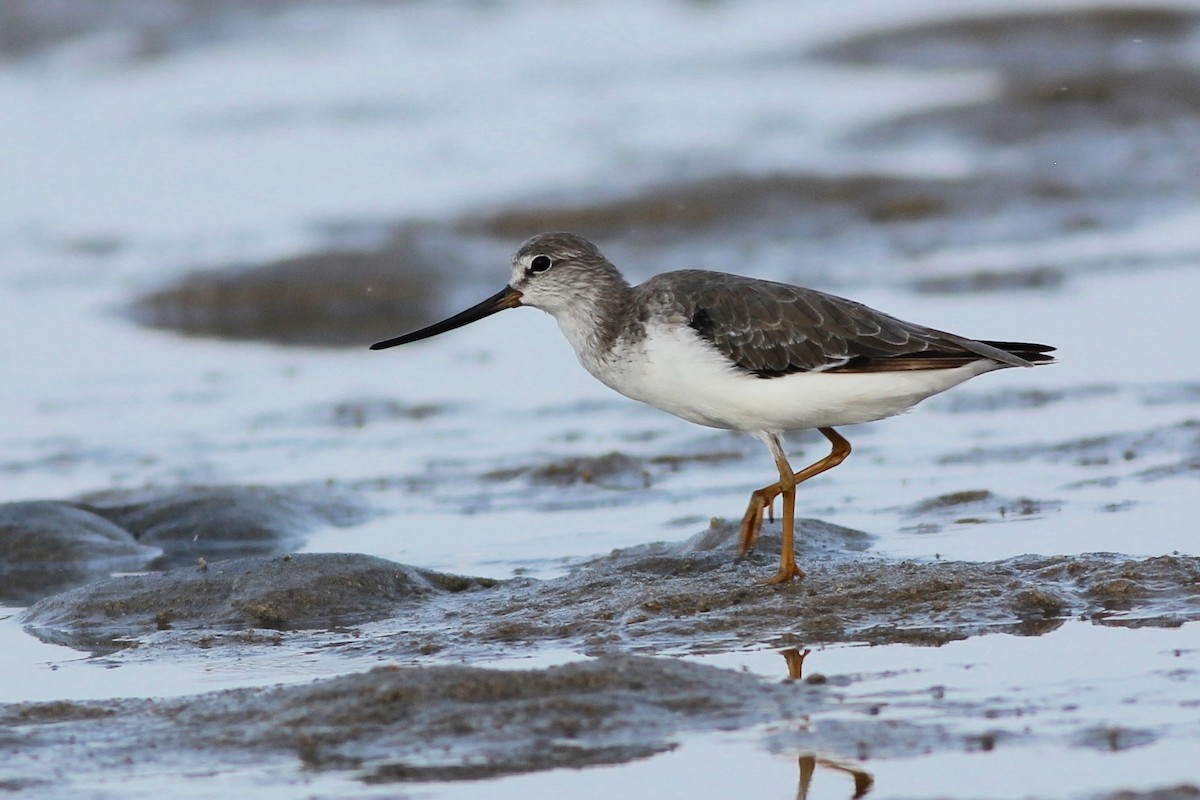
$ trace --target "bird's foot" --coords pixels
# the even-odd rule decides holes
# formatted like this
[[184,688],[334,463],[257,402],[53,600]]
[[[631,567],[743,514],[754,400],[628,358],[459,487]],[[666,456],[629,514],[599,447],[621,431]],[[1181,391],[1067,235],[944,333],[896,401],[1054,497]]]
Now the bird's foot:
[[757,543],[760,535],[764,517],[764,510],[773,522],[773,501],[780,491],[778,484],[756,491],[752,493],[750,502],[742,520],[739,538],[738,557],[744,557]]
[[738,557],[743,557],[757,545],[763,521],[761,508],[756,508],[752,503],[743,519],[739,536]]
[[773,585],[787,583],[794,579],[805,577],[805,573],[794,561],[782,561],[778,571],[774,576],[763,580],[764,585]]

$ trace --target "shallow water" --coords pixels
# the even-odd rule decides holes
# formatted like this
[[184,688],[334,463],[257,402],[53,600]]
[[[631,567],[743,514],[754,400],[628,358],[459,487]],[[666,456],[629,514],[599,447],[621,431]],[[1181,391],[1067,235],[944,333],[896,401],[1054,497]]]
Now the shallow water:
[[[689,425],[616,396],[584,374],[548,316],[512,312],[415,347],[381,353],[189,337],[137,326],[126,311],[137,298],[194,270],[258,263],[335,246],[370,246],[396,221],[433,225],[456,250],[432,251],[433,317],[493,293],[508,274],[502,257],[489,269],[461,255],[516,247],[474,235],[466,221],[502,211],[615,201],[651,186],[675,187],[685,197],[692,180],[731,175],[874,173],[951,180],[991,170],[1023,175],[1063,144],[1048,136],[997,147],[945,129],[888,140],[879,126],[909,114],[996,102],[1005,78],[985,63],[924,68],[807,58],[806,50],[848,36],[949,17],[944,4],[744,2],[714,4],[640,3],[324,6],[257,18],[214,36],[182,35],[148,58],[124,25],[0,63],[0,152],[13,153],[0,180],[0,414],[0,500],[75,499],[94,493],[173,486],[334,484],[382,513],[358,524],[309,531],[302,551],[363,553],[442,571],[499,578],[563,576],[577,560],[653,541],[679,541],[707,528],[711,517],[738,518],[750,491],[772,479],[769,454],[753,439]],[[1183,169],[1176,185],[1135,171],[1172,147],[1145,136],[1143,162],[1130,161],[1124,194],[1085,184],[1077,207],[1045,211],[1006,197],[1018,211],[973,209],[884,226],[841,216],[801,235],[752,217],[742,238],[723,229],[599,242],[634,280],[686,264],[830,288],[902,317],[974,336],[1051,342],[1060,348],[1060,365],[987,375],[898,419],[847,430],[854,457],[798,494],[797,513],[873,534],[872,554],[898,559],[997,561],[1025,554],[1194,555],[1200,363],[1195,357],[1200,211]],[[994,749],[859,754],[879,796],[1079,796],[1200,782],[1191,754],[1200,735],[1197,625],[1127,627],[1161,612],[1115,611],[1104,625],[1074,619],[1040,636],[987,635],[932,647],[835,643],[813,649],[804,668],[830,677],[853,675],[843,711],[814,713],[812,725],[879,717],[948,727],[958,736],[997,736]],[[283,646],[204,650],[143,646],[95,656],[34,639],[7,608],[0,610],[0,702],[179,696],[236,687],[300,683],[391,663],[386,651],[343,646],[373,630],[283,635]],[[643,794],[669,786],[702,797],[795,793],[804,741],[793,728],[769,724],[728,732],[680,732],[677,750],[625,764],[404,788],[421,797]],[[231,763],[214,769],[223,786],[276,795],[388,796],[396,787],[371,787],[346,774]],[[206,795],[211,784],[136,770],[24,791],[83,790],[94,796]],[[782,681],[784,660],[764,642],[742,642],[701,656],[664,641],[660,652]],[[582,650],[547,644],[494,649],[484,664],[528,669],[587,657]],[[1103,132],[1063,130],[1080,172],[1123,165]],[[538,471],[619,451],[633,466],[605,478],[540,480]],[[972,275],[1022,275],[1036,267],[1055,280],[974,292]],[[847,774],[819,768],[809,796],[850,796]],[[926,500],[987,491],[984,503],[920,511]],[[794,462],[822,455],[819,436],[797,435]],[[1190,70],[1200,69],[1195,40],[1170,52]],[[1104,730],[1149,736],[1105,750]],[[1043,3],[973,5],[974,14]],[[938,685],[957,708],[923,699]],[[870,127],[875,138],[864,148],[852,135]]]

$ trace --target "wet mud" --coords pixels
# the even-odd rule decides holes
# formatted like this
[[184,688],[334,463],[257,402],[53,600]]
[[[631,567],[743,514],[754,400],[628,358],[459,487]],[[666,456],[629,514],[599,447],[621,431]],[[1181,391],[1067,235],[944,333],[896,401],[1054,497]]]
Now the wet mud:
[[48,3],[37,0],[9,0],[0,7],[0,59],[20,59],[38,55],[58,45],[98,34],[121,35],[115,42],[109,42],[105,51],[110,60],[138,62],[157,59],[187,47],[243,36],[255,29],[255,23],[297,4],[275,0],[207,0],[200,2],[185,0],[127,0],[99,3],[60,2]]
[[212,558],[285,552],[299,544],[304,534],[321,525],[344,527],[365,521],[372,513],[363,501],[350,493],[326,486],[273,487],[228,485],[101,492],[82,497],[83,506],[131,532],[139,541],[162,548],[166,557],[155,568],[192,563],[199,557]]
[[990,413],[1000,411],[1041,408],[1065,402],[1072,403],[1100,398],[1107,398],[1122,394],[1124,390],[1114,384],[1047,388],[1007,388],[989,391],[973,390],[969,387],[937,397],[932,403],[949,413]]
[[[845,758],[895,757],[949,750],[968,752],[1046,740],[1047,732],[977,734],[954,727],[954,719],[988,719],[987,704],[952,703],[935,691],[907,700],[937,712],[938,723],[877,719],[866,705],[855,718],[791,725],[824,710],[846,711],[846,693],[865,676],[800,675],[803,654],[780,664],[780,683],[669,658],[638,657],[638,653],[722,652],[766,644],[786,649],[825,642],[938,644],[983,633],[1043,634],[1072,618],[1099,624],[1176,626],[1200,618],[1200,558],[1177,556],[1137,559],[1111,554],[1017,558],[988,563],[890,561],[866,555],[870,535],[807,519],[800,524],[806,579],[779,588],[755,582],[770,571],[778,538],[765,535],[758,552],[738,563],[733,557],[736,527],[722,523],[684,543],[637,547],[588,562],[559,579],[494,581],[446,576],[366,556],[322,554],[232,560],[160,574],[111,579],[41,600],[23,618],[32,633],[59,643],[102,651],[134,643],[144,659],[190,647],[245,653],[260,647],[312,647],[314,642],[262,631],[371,625],[371,634],[320,645],[407,661],[487,658],[497,650],[561,645],[596,656],[595,660],[542,670],[512,671],[459,666],[391,667],[292,687],[230,690],[180,700],[30,703],[0,707],[0,739],[20,732],[22,746],[0,765],[0,780],[12,786],[35,786],[45,771],[69,764],[83,775],[121,769],[160,769],[266,760],[305,769],[349,771],[364,783],[474,779],[509,773],[623,762],[670,749],[680,733],[740,729],[771,721],[762,743],[771,750],[814,751]],[[1104,728],[1062,734],[1066,746],[1116,751],[1154,740],[1154,731]]]
[[1002,497],[986,489],[960,491],[922,500],[899,510],[904,517],[917,521],[914,527],[917,532],[936,532],[946,525],[980,524],[1018,519],[1022,517],[1041,516],[1061,508],[1062,500],[1042,500],[1026,497]]
[[336,402],[311,406],[297,411],[268,413],[254,420],[254,428],[277,428],[314,426],[338,429],[356,429],[375,424],[399,420],[420,421],[444,412],[447,407],[426,403],[407,404],[390,397],[357,397]]
[[147,327],[168,329],[189,335],[204,335],[239,340],[260,340],[304,346],[362,346],[395,334],[395,330],[421,324],[439,301],[437,281],[429,279],[442,271],[405,236],[394,236],[375,250],[330,250],[297,256],[262,265],[206,270],[186,274],[170,285],[140,296],[129,310],[134,320]]
[[1110,793],[1095,795],[1096,800],[1195,800],[1200,797],[1200,786],[1192,784],[1180,784],[1180,785],[1147,791],[1123,790]]
[[[763,721],[795,719],[838,702],[839,689],[825,684],[771,684],[746,674],[669,659],[611,656],[542,670],[500,671],[452,665],[418,669],[384,668],[295,687],[227,691],[180,700],[91,703],[24,704],[0,708],[0,734],[20,729],[22,746],[0,765],[0,780],[8,784],[37,784],[37,775],[69,768],[73,773],[157,769],[189,771],[196,766],[269,760],[312,770],[352,770],[364,783],[474,779],[555,768],[620,763],[672,749],[679,733],[744,728]],[[950,735],[943,746],[963,746]],[[853,731],[855,740],[871,733]]]
[[[1071,464],[1096,474],[1092,479],[1115,482],[1131,479],[1148,481],[1169,477],[1183,476],[1195,471],[1200,455],[1200,420],[1188,419],[1140,430],[1122,431],[1060,441],[1041,441],[1022,445],[989,447],[976,446],[964,451],[948,454],[939,459],[943,464],[1027,463],[1034,461]],[[1170,463],[1161,463],[1164,458]]]
[[616,451],[597,456],[577,456],[556,460],[490,470],[479,476],[483,482],[501,484],[517,482],[528,490],[521,494],[538,508],[578,507],[582,500],[578,497],[566,497],[553,493],[547,494],[538,490],[560,488],[581,484],[614,491],[632,491],[650,488],[663,476],[693,465],[719,465],[744,458],[743,452],[731,450],[699,450],[692,452],[644,457]]
[[581,565],[564,577],[541,581],[523,577],[500,581],[439,574],[366,556],[319,554],[233,560],[157,574],[113,578],[44,599],[28,609],[22,621],[37,636],[82,649],[102,649],[157,631],[171,630],[153,643],[210,646],[238,638],[214,639],[205,628],[257,627],[282,630],[336,626],[386,619],[393,635],[378,635],[370,646],[397,658],[427,656],[474,658],[504,647],[558,646],[588,652],[712,652],[745,646],[843,642],[936,644],[990,632],[1041,634],[1069,619],[1090,619],[1106,624],[1175,626],[1200,617],[1200,559],[1181,555],[1139,559],[1111,554],[1021,557],[995,562],[898,562],[866,555],[872,536],[817,520],[800,520],[800,561],[808,576],[778,589],[759,583],[773,571],[779,545],[778,532],[766,531],[756,552],[736,558],[737,526],[720,522],[684,543],[637,546]]
[[160,549],[142,544],[130,532],[95,513],[64,503],[49,501],[29,501],[0,504],[0,600],[19,603],[31,602],[43,596],[108,575],[112,572],[143,567],[161,554]]
[[254,554],[287,553],[299,545],[306,533],[320,526],[349,526],[366,520],[373,514],[363,501],[347,492],[323,486],[272,487],[227,485],[97,492],[75,501],[35,501],[0,504],[0,600],[26,602],[121,571],[157,569]]
[[[1034,734],[962,733],[942,724],[873,719],[867,708],[845,698],[859,677],[841,681],[768,682],[750,675],[671,659],[607,655],[599,659],[540,670],[499,671],[460,666],[377,669],[302,686],[233,690],[174,700],[32,703],[0,707],[0,735],[19,732],[21,742],[0,765],[0,784],[13,791],[57,784],[43,776],[64,773],[79,781],[120,769],[122,774],[170,771],[184,776],[253,763],[261,768],[347,772],[365,784],[439,780],[467,780],[559,768],[622,763],[672,749],[682,734],[736,730],[771,721],[771,729],[759,734],[766,748],[798,756],[800,786],[818,765],[850,773],[861,796],[872,784],[870,772],[849,762],[811,755],[813,750],[847,759],[914,756],[942,751],[974,752],[1045,741]],[[1113,727],[1080,735],[1077,747],[1135,746],[1148,732]],[[1181,785],[1144,793],[1116,792],[1104,798],[1181,800],[1200,796],[1195,786]],[[984,714],[982,707],[963,708],[931,693],[925,705],[952,718]],[[832,719],[813,726],[810,716],[834,709],[860,712],[857,718]]]
[[1200,15],[1184,9],[1163,7],[1129,8],[1114,7],[1022,12],[955,19],[884,30],[825,45],[812,52],[817,57],[837,61],[930,68],[987,68],[1020,73],[1069,73],[1162,68],[1188,62],[1195,58],[1194,44],[1200,37]]
[[[1200,15],[1183,10],[1111,8],[1007,15],[935,23],[859,37],[823,47],[814,54],[833,61],[925,67],[990,69],[997,74],[1001,87],[995,94],[970,103],[914,112],[851,133],[850,142],[860,147],[924,145],[931,141],[954,141],[972,148],[980,174],[1024,175],[1068,196],[1080,197],[1076,222],[1080,229],[1121,227],[1108,215],[1121,209],[1132,220],[1188,207],[1198,187],[1200,151],[1196,144],[1200,123],[1200,62],[1195,44],[1200,40]],[[935,290],[991,288],[1025,280],[1032,284],[1053,285],[1063,277],[1050,265],[1036,265],[1012,276],[986,272],[932,282]]]
[[[921,112],[879,124],[856,134],[853,141],[860,146],[902,145],[949,137],[976,148],[984,169],[1023,173],[1042,181],[1045,188],[1079,200],[1073,204],[1077,229],[1122,227],[1108,215],[1123,209],[1133,220],[1184,208],[1197,189],[1200,151],[1195,139],[1200,126],[1200,93],[1197,89],[1198,67],[1146,73],[1035,77],[1010,76],[999,96],[972,105]],[[1062,280],[1051,265],[1040,265],[1010,278],[981,273],[967,289],[985,289],[1015,283],[1050,286]],[[951,282],[932,285],[940,289],[956,288]]]
[[449,576],[364,555],[323,553],[231,559],[158,573],[109,578],[40,600],[24,614],[29,627],[44,638],[87,646],[146,634],[156,630],[255,628],[277,630],[336,627],[393,616],[401,604],[437,592],[458,592],[495,585],[494,580]]

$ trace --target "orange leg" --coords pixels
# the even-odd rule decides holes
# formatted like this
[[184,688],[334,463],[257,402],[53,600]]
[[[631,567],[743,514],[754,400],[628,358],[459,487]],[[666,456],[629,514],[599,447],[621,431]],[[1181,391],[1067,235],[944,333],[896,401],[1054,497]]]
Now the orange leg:
[[775,458],[781,481],[753,492],[748,508],[743,518],[739,540],[739,555],[743,555],[755,545],[760,535],[764,511],[772,506],[774,498],[780,494],[784,497],[782,521],[783,537],[780,568],[776,575],[766,580],[768,584],[783,583],[799,577],[804,577],[804,573],[795,562],[794,526],[795,522],[795,488],[799,484],[842,463],[852,450],[848,441],[832,428],[827,427],[818,429],[831,442],[832,450],[828,456],[798,472],[793,473],[777,434],[768,434],[765,439]]
[[794,647],[779,651],[785,660],[788,673],[787,681],[791,682],[801,680],[803,676],[802,671],[804,659],[812,652],[806,648],[802,650]]

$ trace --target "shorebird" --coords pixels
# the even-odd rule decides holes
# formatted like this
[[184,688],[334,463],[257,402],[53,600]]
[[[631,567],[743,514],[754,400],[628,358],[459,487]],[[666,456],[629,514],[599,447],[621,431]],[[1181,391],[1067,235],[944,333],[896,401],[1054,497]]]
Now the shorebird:
[[[1052,363],[1053,346],[1031,343],[974,340],[897,319],[852,300],[801,287],[719,272],[684,270],[661,274],[633,287],[592,242],[571,233],[543,233],[528,239],[512,257],[510,283],[490,298],[441,322],[370,346],[377,350],[433,337],[509,308],[529,306],[552,314],[586,371],[619,393],[700,425],[750,433],[766,443],[777,466],[780,480],[753,492],[740,527],[739,554],[743,555],[757,543],[765,512],[772,511],[775,497],[783,495],[781,559],[779,569],[766,583],[783,583],[805,575],[794,559],[795,486],[843,462],[852,448],[833,427],[874,421],[905,412],[921,401],[976,376],[998,369]],[[816,428],[833,445],[830,454],[798,472],[792,471],[782,443],[784,432]]]

